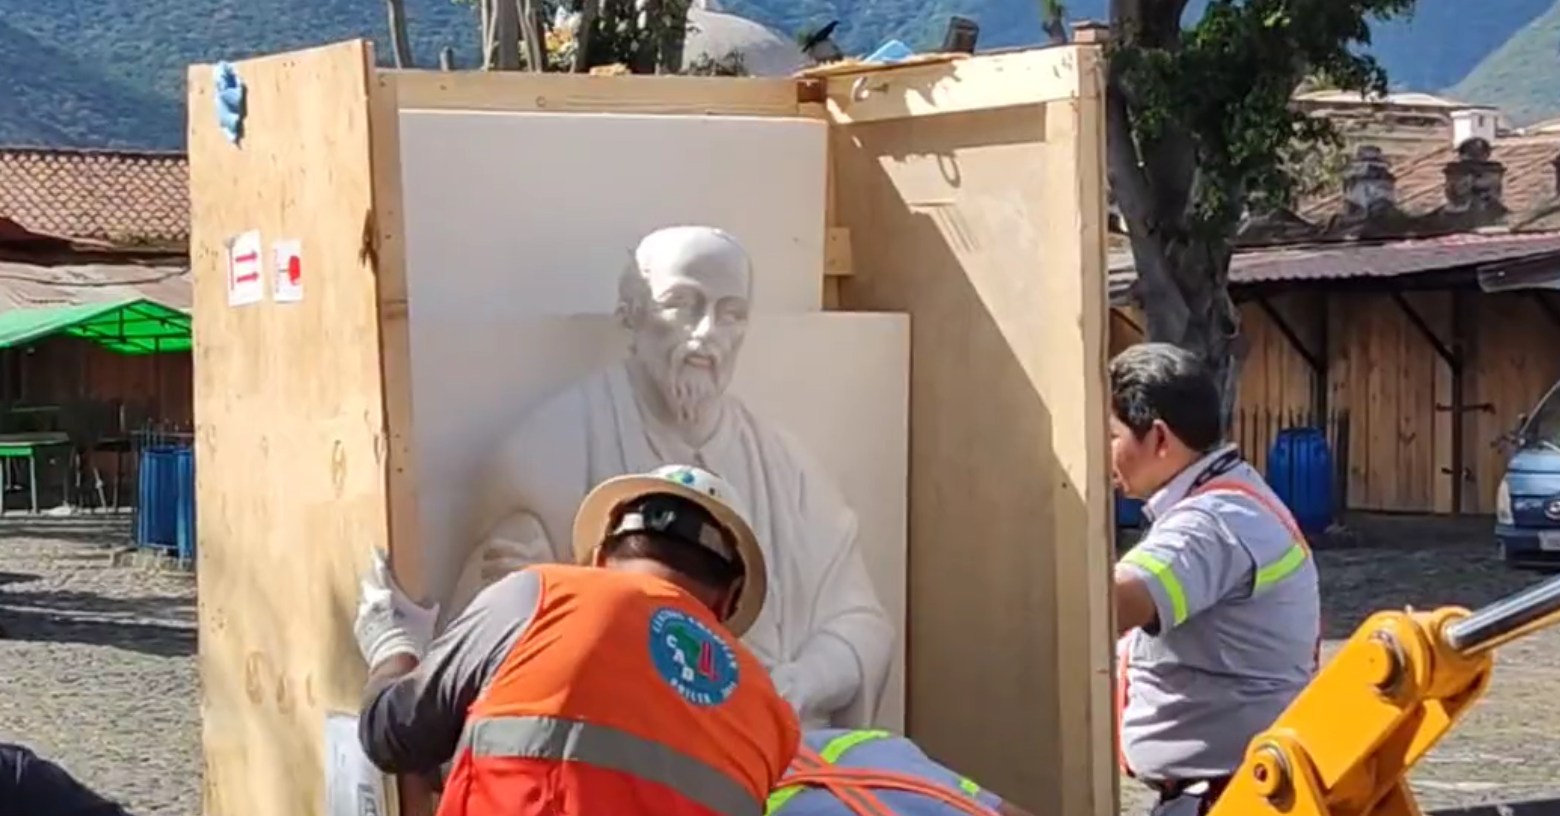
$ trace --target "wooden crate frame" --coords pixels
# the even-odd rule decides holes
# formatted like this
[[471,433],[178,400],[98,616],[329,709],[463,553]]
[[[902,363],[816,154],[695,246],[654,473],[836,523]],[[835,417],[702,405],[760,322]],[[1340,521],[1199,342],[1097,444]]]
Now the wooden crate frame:
[[[369,42],[354,41],[236,63],[248,95],[244,139],[229,145],[215,120],[211,66],[191,67],[189,111],[199,516],[200,646],[207,816],[293,816],[324,813],[323,717],[356,710],[364,671],[351,632],[359,575],[374,548],[387,549],[400,579],[414,594],[424,586],[417,541],[397,111],[407,109],[809,116],[831,121],[825,296],[829,308],[909,313],[912,320],[910,581],[907,660],[908,731],[932,753],[1035,812],[1103,815],[1116,810],[1112,733],[1109,568],[1113,559],[1104,366],[1107,344],[1101,51],[1089,44],[892,67],[855,67],[801,80],[419,72],[377,69]],[[225,286],[227,240],[247,229],[304,242],[308,269],[304,302],[228,307]]]

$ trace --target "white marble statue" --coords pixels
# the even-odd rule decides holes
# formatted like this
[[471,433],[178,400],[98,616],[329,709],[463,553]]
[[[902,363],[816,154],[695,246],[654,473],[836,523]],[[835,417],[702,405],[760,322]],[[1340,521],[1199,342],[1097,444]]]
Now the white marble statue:
[[592,486],[611,476],[649,471],[665,463],[694,463],[722,476],[738,490],[771,568],[764,611],[745,639],[809,727],[862,727],[871,724],[887,679],[896,635],[893,623],[874,593],[857,541],[857,519],[830,476],[788,434],[761,419],[727,391],[746,332],[752,284],[751,260],[730,235],[708,227],[671,227],[644,237],[620,282],[618,317],[632,335],[629,358],[574,383],[540,405],[495,451],[495,462],[480,486],[481,542],[466,564],[450,606],[457,609],[489,581],[525,564],[569,559],[573,513]]

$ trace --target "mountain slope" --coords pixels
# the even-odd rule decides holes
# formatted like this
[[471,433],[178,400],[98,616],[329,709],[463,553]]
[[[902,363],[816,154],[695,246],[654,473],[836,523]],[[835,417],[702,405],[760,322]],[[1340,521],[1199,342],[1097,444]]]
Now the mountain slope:
[[[382,63],[390,58],[383,0],[265,0],[256,4],[227,0],[0,0],[0,143],[177,148],[182,144],[186,65],[284,51],[362,36],[374,39]],[[835,38],[848,53],[866,53],[892,36],[918,47],[935,47],[951,13],[971,17],[981,23],[981,46],[987,48],[1032,44],[1041,40],[1038,0],[719,0],[723,9],[755,19],[789,36],[836,18],[842,22]],[[1399,87],[1438,88],[1455,82],[1478,61],[1549,8],[1555,0],[1500,0],[1470,12],[1471,0],[1421,0],[1414,20],[1383,25],[1377,31],[1375,50]],[[434,66],[440,48],[455,47],[459,64],[469,66],[478,60],[473,7],[446,0],[406,0],[414,52],[420,66]],[[1072,18],[1104,19],[1108,0],[1070,0]],[[1193,0],[1187,18],[1199,16],[1208,0]]]
[[1527,124],[1560,115],[1560,26],[1560,1],[1490,54],[1459,83],[1450,89],[1449,94],[1466,101],[1498,107],[1516,124]]
[[[890,36],[914,45],[931,46],[939,42],[950,13],[975,18],[981,25],[981,46],[1004,47],[1036,43],[1042,39],[1037,0],[934,0],[929,3],[906,0],[721,0],[722,7],[789,34],[833,19],[842,21],[835,38],[847,52],[868,52]],[[1471,0],[1419,0],[1412,16],[1373,26],[1373,52],[1388,69],[1393,86],[1423,90],[1443,88],[1456,82],[1488,54],[1552,5],[1555,0],[1498,0],[1471,11]],[[1067,0],[1070,18],[1103,20],[1108,17],[1108,0]],[[1184,18],[1189,22],[1200,18],[1209,0],[1191,0]]]
[[183,106],[175,99],[104,74],[100,66],[71,55],[9,25],[0,16],[0,101],[0,144],[119,147],[177,145],[182,139]]

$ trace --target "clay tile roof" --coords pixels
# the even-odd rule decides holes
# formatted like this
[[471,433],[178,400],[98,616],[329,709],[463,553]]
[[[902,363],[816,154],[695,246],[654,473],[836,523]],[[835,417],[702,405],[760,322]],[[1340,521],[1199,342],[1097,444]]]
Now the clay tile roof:
[[189,205],[186,157],[180,152],[90,151],[35,148],[0,148],[0,214],[33,232],[68,238],[106,241],[123,245],[184,245],[189,234]]
[[[1557,189],[1555,161],[1560,158],[1560,133],[1498,138],[1492,144],[1491,159],[1505,166],[1502,201],[1508,211],[1521,214],[1533,211],[1554,200],[1560,193]],[[1444,204],[1445,166],[1457,158],[1455,148],[1447,145],[1417,155],[1395,164],[1391,168],[1396,178],[1396,200],[1399,210],[1412,215],[1421,215],[1435,210]],[[1300,212],[1301,216],[1312,222],[1321,222],[1342,211],[1343,201],[1341,193],[1335,193],[1306,204]]]

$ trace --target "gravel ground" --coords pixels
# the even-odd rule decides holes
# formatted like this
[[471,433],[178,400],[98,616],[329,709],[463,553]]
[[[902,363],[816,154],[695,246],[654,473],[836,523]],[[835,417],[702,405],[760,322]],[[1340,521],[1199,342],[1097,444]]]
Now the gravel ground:
[[[88,784],[128,805],[140,816],[195,816],[200,810],[201,768],[195,647],[195,582],[190,574],[115,564],[114,549],[128,538],[125,520],[85,519],[0,519],[0,625],[8,635],[0,640],[0,740],[20,742],[61,763]],[[1529,800],[1560,795],[1560,628],[1505,648],[1491,691],[1470,716],[1415,772],[1414,785],[1427,811],[1504,800]],[[1335,648],[1372,610],[1409,605],[1424,608],[1450,603],[1477,607],[1539,580],[1542,576],[1505,569],[1492,555],[1486,522],[1447,523],[1408,519],[1372,518],[1351,521],[1348,534],[1331,538],[1319,548],[1329,646]],[[1149,798],[1130,779],[1122,784],[1125,814],[1143,813]]]

